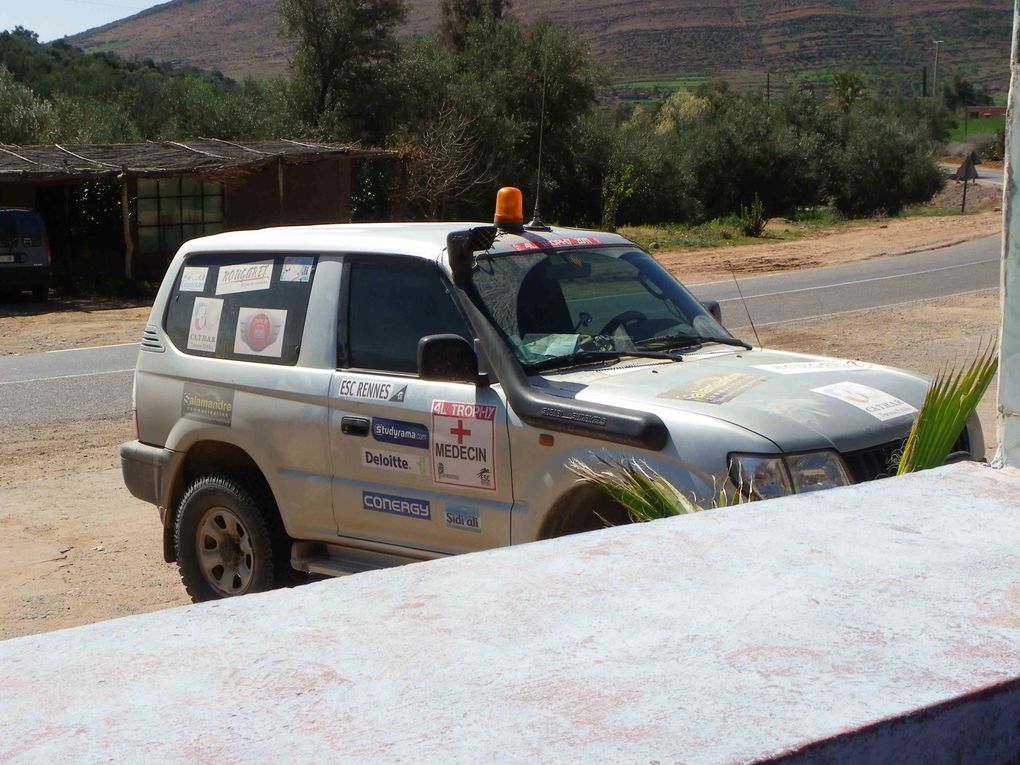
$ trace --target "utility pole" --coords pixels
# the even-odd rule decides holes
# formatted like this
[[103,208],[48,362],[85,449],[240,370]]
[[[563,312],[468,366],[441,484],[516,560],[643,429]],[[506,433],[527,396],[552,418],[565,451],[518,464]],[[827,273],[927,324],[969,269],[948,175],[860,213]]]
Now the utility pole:
[[932,83],[932,97],[937,99],[937,79],[938,69],[939,47],[944,41],[942,40],[934,40],[932,41],[935,46],[935,55],[933,72]]

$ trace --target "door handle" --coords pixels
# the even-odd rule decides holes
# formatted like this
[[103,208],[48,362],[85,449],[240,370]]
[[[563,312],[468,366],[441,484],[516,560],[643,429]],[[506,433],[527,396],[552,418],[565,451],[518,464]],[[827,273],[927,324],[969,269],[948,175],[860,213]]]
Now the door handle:
[[344,416],[341,421],[341,432],[346,435],[359,436],[363,437],[368,435],[370,426],[370,421],[366,418]]

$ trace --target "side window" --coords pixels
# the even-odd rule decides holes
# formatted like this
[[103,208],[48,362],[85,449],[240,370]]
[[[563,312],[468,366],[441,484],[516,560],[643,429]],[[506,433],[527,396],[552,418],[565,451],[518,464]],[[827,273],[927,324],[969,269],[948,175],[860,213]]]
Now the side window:
[[450,294],[440,271],[434,263],[410,258],[388,258],[384,260],[355,260],[350,273],[348,328],[348,354],[350,367],[412,374],[417,371],[417,345],[421,337],[433,334],[457,334],[470,340],[472,335]]
[[169,303],[164,325],[171,342],[180,350],[191,355],[283,365],[295,365],[298,358],[310,291],[315,272],[316,258],[312,256],[261,255],[245,253],[236,255],[194,255],[189,257],[177,276]]

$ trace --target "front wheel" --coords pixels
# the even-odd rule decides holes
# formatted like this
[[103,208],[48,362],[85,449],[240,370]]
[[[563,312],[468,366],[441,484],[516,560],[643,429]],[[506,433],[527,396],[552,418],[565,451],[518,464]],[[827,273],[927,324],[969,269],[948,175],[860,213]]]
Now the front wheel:
[[269,520],[273,510],[268,492],[258,490],[249,482],[245,483],[226,475],[211,475],[196,480],[188,489],[182,499],[176,516],[174,537],[178,563],[182,580],[193,601],[198,602],[269,590],[279,581],[278,562],[287,551],[283,536],[272,534]]

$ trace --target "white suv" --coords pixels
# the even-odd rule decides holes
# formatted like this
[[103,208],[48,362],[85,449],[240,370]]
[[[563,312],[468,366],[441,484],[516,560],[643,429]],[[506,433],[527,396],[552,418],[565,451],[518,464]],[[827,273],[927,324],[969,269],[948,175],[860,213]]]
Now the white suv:
[[[474,224],[335,225],[227,233],[187,242],[177,254],[157,296],[139,354],[134,386],[138,440],[121,446],[124,481],[133,494],[160,507],[166,559],[178,561],[186,588],[196,601],[262,590],[288,580],[294,570],[336,575],[551,537],[628,521],[622,507],[574,479],[568,460],[639,459],[702,502],[727,487],[764,498],[837,486],[882,476],[907,432],[927,387],[923,377],[870,364],[757,349],[733,337],[682,285],[636,244],[613,234],[503,222],[497,227]],[[974,419],[958,447],[982,455],[982,434]]]

